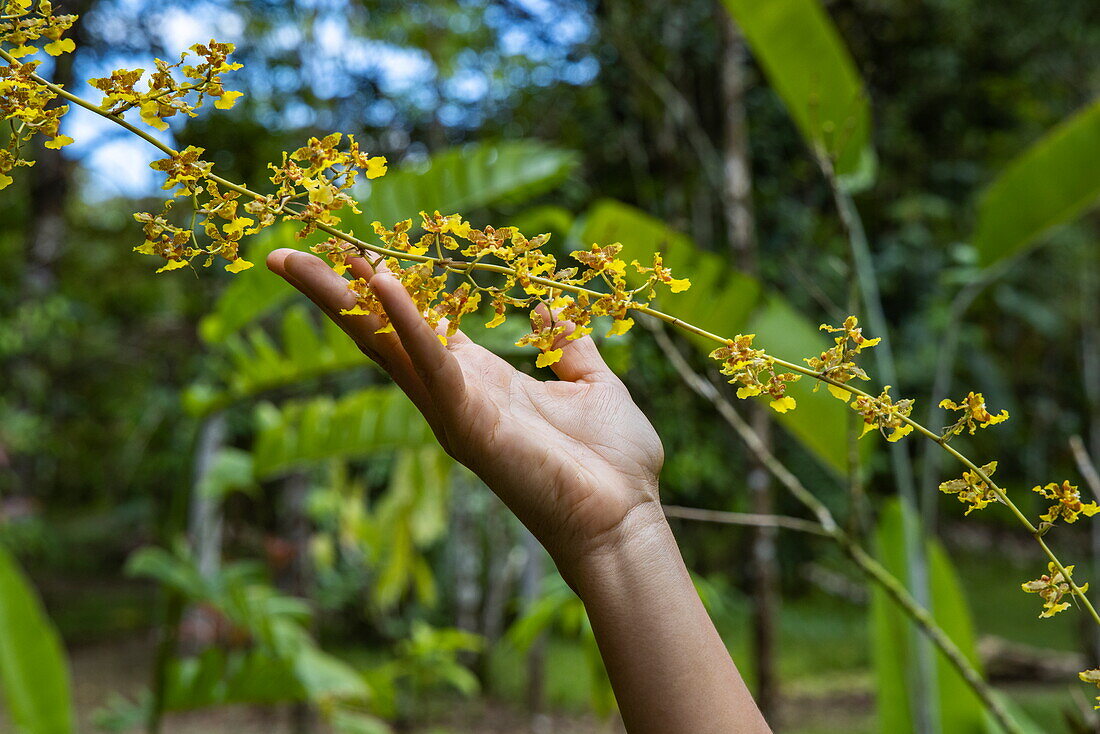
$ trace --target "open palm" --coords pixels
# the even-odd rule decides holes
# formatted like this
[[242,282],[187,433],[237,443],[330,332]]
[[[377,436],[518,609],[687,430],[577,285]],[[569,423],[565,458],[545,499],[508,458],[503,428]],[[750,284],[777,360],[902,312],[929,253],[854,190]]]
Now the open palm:
[[613,543],[635,509],[657,504],[657,478],[663,459],[662,445],[651,425],[634,403],[624,385],[605,364],[591,339],[561,340],[562,358],[552,367],[560,380],[541,382],[521,372],[459,332],[444,345],[418,311],[401,283],[389,273],[374,273],[364,259],[349,260],[354,275],[368,279],[397,332],[377,335],[378,317],[339,314],[355,303],[345,281],[315,256],[283,248],[269,255],[268,266],[309,297],[388,373],[420,409],[446,451],[479,475],[549,550],[560,565]]

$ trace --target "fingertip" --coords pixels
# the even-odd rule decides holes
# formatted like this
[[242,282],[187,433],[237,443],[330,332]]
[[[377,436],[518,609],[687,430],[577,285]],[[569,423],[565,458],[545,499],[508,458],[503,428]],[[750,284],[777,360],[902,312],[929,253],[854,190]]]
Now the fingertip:
[[324,261],[312,254],[296,250],[290,250],[283,259],[283,270],[292,277],[299,279],[310,276],[324,278],[330,273],[335,274],[332,270]]
[[560,379],[571,382],[618,382],[618,378],[603,359],[593,339],[587,335],[575,340],[558,340],[554,347],[562,349],[561,358],[550,367]]
[[368,286],[382,297],[386,294],[392,294],[396,292],[395,289],[399,288],[404,292],[404,287],[396,277],[391,273],[387,271],[377,271],[370,280]]
[[532,326],[535,328],[541,328],[535,321],[535,314],[542,319],[542,325],[551,325],[555,327],[562,327],[563,331],[556,337],[554,348],[559,348],[568,336],[570,336],[576,329],[576,324],[572,321],[560,319],[559,316],[563,309],[549,309],[546,304],[540,302],[535,308],[531,316]]
[[560,327],[562,331],[555,336],[553,348],[561,348],[567,343],[568,339],[576,330],[576,324],[572,321],[560,319],[559,315],[563,309],[549,309],[545,303],[539,303],[533,311],[543,320],[541,325],[535,322],[534,313],[531,319],[533,328],[542,328],[546,326]]
[[269,270],[283,277],[286,277],[285,262],[286,258],[292,253],[297,251],[290,248],[279,248],[270,252],[265,259],[265,263]]
[[312,261],[319,261],[319,258],[309,253],[287,248],[283,248],[288,250],[283,261],[285,266],[290,267],[299,266]]

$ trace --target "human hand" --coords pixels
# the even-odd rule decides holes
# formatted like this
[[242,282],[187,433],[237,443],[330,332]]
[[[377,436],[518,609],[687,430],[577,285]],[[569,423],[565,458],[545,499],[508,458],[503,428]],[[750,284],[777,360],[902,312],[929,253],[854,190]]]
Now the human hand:
[[394,276],[381,270],[376,274],[364,259],[348,259],[353,274],[368,280],[395,329],[395,333],[375,334],[381,323],[376,316],[339,314],[356,304],[345,280],[314,255],[282,248],[269,254],[266,265],[311,299],[393,378],[426,418],[446,452],[480,476],[551,553],[567,580],[580,565],[653,523],[664,523],[658,498],[658,476],[664,453],[658,436],[619,378],[606,366],[590,336],[568,341],[563,334],[554,346],[563,350],[561,359],[551,367],[559,379],[543,382],[519,371],[460,332],[448,338],[445,347],[414,305],[403,285]]

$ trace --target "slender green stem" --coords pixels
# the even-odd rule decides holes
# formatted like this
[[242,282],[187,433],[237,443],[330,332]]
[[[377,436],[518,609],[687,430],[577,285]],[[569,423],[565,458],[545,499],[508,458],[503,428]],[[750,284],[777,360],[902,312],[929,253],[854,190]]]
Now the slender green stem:
[[[975,464],[948,444],[946,439],[911,418],[898,416],[908,425],[927,438],[937,443],[989,486],[998,498],[1039,543],[1043,550],[1070,585],[1073,594],[1085,608],[1096,623],[1100,626],[1100,615],[1082,590],[1066,571],[1065,567],[1043,540],[1039,531],[1000,488]],[[436,267],[449,268],[462,272],[477,270],[506,275],[516,274],[512,268],[478,262],[469,262],[411,254],[366,242],[318,221],[316,228],[357,248],[364,254],[368,252],[407,261],[429,263]],[[141,138],[169,156],[177,155],[177,151],[127,121],[39,76],[31,74],[31,78],[70,102],[112,121]],[[636,304],[632,309],[720,345],[727,345],[730,340],[646,305]],[[869,393],[800,365],[767,355],[777,365],[791,371],[837,387],[856,396],[874,398]],[[600,297],[605,294],[584,287],[562,283],[534,275],[529,281],[561,291]],[[268,197],[209,172],[205,177],[227,189],[260,201],[266,201]],[[10,63],[20,63],[7,52],[0,48],[0,57]]]
[[[58,96],[94,113],[109,119],[157,148],[169,156],[176,155],[177,152],[151,135],[128,122],[119,116],[110,114],[107,110],[69,92],[62,87],[47,80],[36,74],[31,74],[30,78],[48,88]],[[0,57],[10,64],[17,64],[21,62],[4,50],[0,48]]]
[[[712,384],[694,371],[663,330],[654,327],[653,331],[658,344],[686,384],[701,397],[709,401],[736,432],[764,467],[800,502],[815,516],[822,533],[833,540],[869,580],[880,586],[890,598],[914,623],[930,642],[938,648],[1005,731],[1011,734],[1024,734],[1018,724],[1010,717],[992,688],[962,651],[937,623],[925,605],[921,604],[890,571],[875,559],[848,533],[836,522],[828,508],[772,453],[752,427]],[[708,517],[695,510],[693,519],[730,522],[721,518],[728,513],[712,513],[716,517]]]

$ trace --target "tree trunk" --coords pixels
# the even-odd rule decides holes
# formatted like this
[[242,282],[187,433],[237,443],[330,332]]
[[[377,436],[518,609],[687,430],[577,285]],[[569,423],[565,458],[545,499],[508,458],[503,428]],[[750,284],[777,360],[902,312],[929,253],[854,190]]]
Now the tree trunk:
[[514,541],[509,526],[509,512],[495,496],[491,496],[485,524],[486,540],[486,588],[482,609],[481,633],[487,642],[480,663],[481,680],[488,680],[490,651],[502,636],[504,627],[505,607],[511,595],[515,573],[515,566],[513,558]]
[[[199,572],[206,580],[216,576],[220,572],[223,529],[220,499],[206,496],[202,489],[202,485],[219,451],[225,443],[226,429],[226,415],[220,412],[206,418],[200,428],[196,450],[190,505],[188,515],[188,542]],[[184,613],[182,625],[184,632],[181,639],[186,653],[195,654],[216,643],[219,620],[204,608],[191,606]]]
[[[293,473],[284,480],[279,534],[287,542],[290,552],[288,562],[277,576],[280,587],[292,596],[307,597],[311,582],[311,568],[309,560],[309,546],[311,527],[306,508],[310,487],[309,477],[303,473]],[[292,734],[307,734],[315,729],[315,717],[309,703],[299,702],[290,705],[288,711],[289,727]]]
[[[745,45],[740,33],[723,10],[719,14],[724,31],[725,39],[721,68],[721,86],[724,117],[723,156],[723,207],[731,250],[738,267],[748,275],[759,276],[758,253],[752,202],[752,181],[749,142],[744,100],[745,88]],[[751,555],[753,658],[756,677],[756,700],[766,720],[776,729],[779,691],[776,670],[777,645],[776,626],[780,610],[779,571],[775,528],[760,527],[752,530]],[[751,513],[774,514],[774,493],[770,475],[755,457],[748,457],[747,482]],[[771,422],[765,408],[755,402],[749,409],[749,422],[766,446],[771,446]]]
[[[482,597],[479,575],[481,552],[477,539],[475,520],[478,487],[470,474],[461,469],[456,469],[452,485],[450,508],[450,523],[451,531],[448,535],[448,561],[455,620],[455,628],[474,634],[479,631],[478,612]],[[460,658],[465,665],[473,665],[477,657],[469,653],[462,653]]]
[[[67,226],[65,218],[65,205],[71,186],[71,163],[65,160],[62,151],[45,148],[39,139],[34,146],[35,165],[26,170],[29,182],[29,206],[30,216],[26,234],[27,268],[23,282],[25,295],[36,296],[48,292],[56,282],[55,265],[63,251],[67,238]],[[81,47],[85,38],[83,16],[94,4],[94,0],[73,0],[64,7],[64,12],[78,14],[78,19],[67,35]],[[55,57],[52,81],[66,88],[73,87],[73,63],[75,54],[71,53]]]
[[[521,600],[523,612],[527,612],[539,598],[542,580],[544,575],[546,553],[539,542],[528,530],[524,529],[522,533],[522,546],[525,552],[521,581]],[[538,714],[542,708],[544,695],[546,644],[546,635],[541,633],[527,653],[526,668],[527,672],[525,701],[528,712]]]

